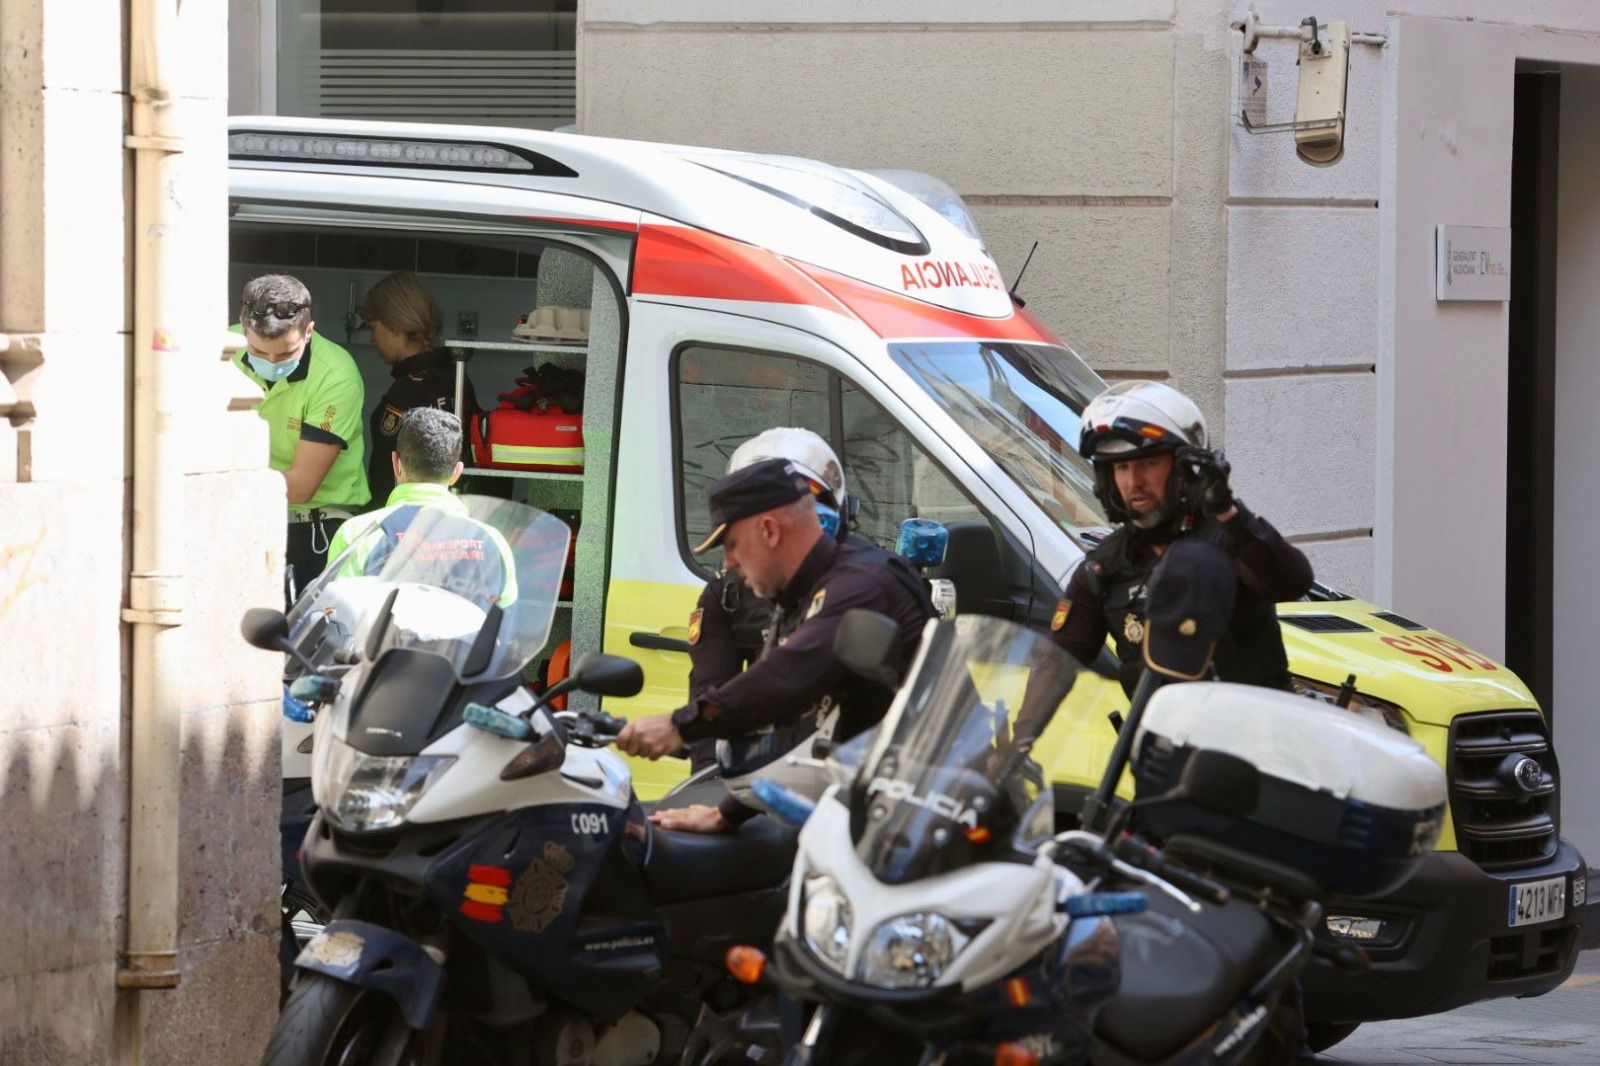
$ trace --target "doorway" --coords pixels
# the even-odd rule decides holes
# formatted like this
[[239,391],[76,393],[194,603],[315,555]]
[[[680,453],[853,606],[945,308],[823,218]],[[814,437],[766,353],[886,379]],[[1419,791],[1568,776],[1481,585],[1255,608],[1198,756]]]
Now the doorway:
[[1508,335],[1505,662],[1528,686],[1554,723],[1553,674],[1556,393],[1556,303],[1561,74],[1547,70],[1519,70],[1515,79],[1511,221],[1511,297]]

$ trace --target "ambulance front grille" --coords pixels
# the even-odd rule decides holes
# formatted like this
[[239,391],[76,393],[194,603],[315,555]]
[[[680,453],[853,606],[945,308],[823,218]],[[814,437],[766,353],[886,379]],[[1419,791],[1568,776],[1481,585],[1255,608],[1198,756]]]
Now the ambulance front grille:
[[[1520,710],[1463,715],[1452,722],[1448,768],[1451,811],[1460,852],[1487,870],[1503,870],[1535,865],[1553,858],[1559,842],[1559,776],[1547,726],[1540,712]],[[1540,765],[1539,780],[1520,784],[1510,770],[1521,758],[1531,758]]]

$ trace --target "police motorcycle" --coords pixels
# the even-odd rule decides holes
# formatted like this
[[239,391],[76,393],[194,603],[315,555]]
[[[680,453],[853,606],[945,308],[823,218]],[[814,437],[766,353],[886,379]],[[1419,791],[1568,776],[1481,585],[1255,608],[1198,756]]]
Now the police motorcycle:
[[[467,520],[493,530],[514,562],[509,568],[462,531],[462,517],[421,508],[398,539],[375,527],[329,565],[327,579],[307,590],[290,617],[262,608],[247,613],[241,628],[252,645],[299,657],[309,615],[321,612],[332,649],[303,663],[295,697],[316,710],[311,776],[317,809],[299,853],[306,884],[332,916],[295,959],[298,973],[264,1058],[265,1063],[546,1063],[603,1066],[677,1061],[692,1027],[706,1017],[732,1017],[754,1046],[771,1039],[760,993],[733,982],[720,966],[727,947],[738,942],[766,943],[781,914],[794,834],[766,818],[727,836],[700,836],[659,831],[643,817],[625,761],[607,748],[624,723],[596,710],[553,711],[550,701],[572,691],[627,697],[643,684],[637,663],[606,654],[584,657],[568,678],[536,697],[521,684],[522,668],[547,644],[566,557],[569,528],[554,517],[513,501],[462,496]],[[367,573],[340,576],[358,555]]]
[[[1446,787],[1441,771],[1416,742],[1349,712],[1278,692],[1212,682],[1161,686],[1147,669],[1082,828],[1056,834],[1047,776],[1028,754],[1080,669],[1046,638],[1002,619],[970,615],[928,623],[916,663],[876,735],[860,738],[829,761],[838,783],[812,809],[804,798],[768,786],[774,808],[803,823],[789,901],[769,965],[740,960],[747,981],[775,985],[813,1008],[807,1025],[787,1054],[787,1063],[1197,1064],[1291,1062],[1300,1042],[1294,980],[1315,952],[1359,968],[1359,953],[1324,942],[1321,898],[1329,891],[1377,896],[1407,876],[1441,829]],[[838,638],[857,670],[874,670],[886,618],[847,617]],[[1135,803],[1118,807],[1113,794],[1130,762],[1137,785]],[[1158,614],[1159,582],[1152,582],[1152,619]]]

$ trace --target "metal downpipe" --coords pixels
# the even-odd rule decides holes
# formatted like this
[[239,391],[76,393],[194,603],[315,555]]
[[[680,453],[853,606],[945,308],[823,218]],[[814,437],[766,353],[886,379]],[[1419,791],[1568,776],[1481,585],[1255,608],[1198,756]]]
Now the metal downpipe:
[[183,665],[179,656],[185,596],[182,570],[184,461],[176,431],[181,325],[186,325],[185,300],[173,268],[179,261],[183,224],[181,170],[184,147],[182,118],[170,76],[175,58],[178,0],[130,0],[130,84],[132,133],[125,141],[134,158],[133,323],[134,364],[132,565],[123,617],[132,629],[130,789],[126,958],[116,977],[119,989],[174,989],[178,984],[178,878],[181,753],[178,682]]

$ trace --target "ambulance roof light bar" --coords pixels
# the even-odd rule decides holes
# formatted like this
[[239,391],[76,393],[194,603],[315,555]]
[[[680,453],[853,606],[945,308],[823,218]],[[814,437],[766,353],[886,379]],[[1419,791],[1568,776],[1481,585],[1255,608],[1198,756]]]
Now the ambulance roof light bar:
[[261,131],[241,131],[229,135],[229,158],[244,160],[311,162],[348,165],[487,171],[569,177],[577,172],[547,157],[509,146],[483,143],[364,137],[307,135]]
[[692,161],[786,201],[861,238],[905,255],[926,255],[931,247],[917,227],[846,170],[800,157],[729,154],[702,157],[688,156]]
[[969,209],[958,193],[944,181],[924,172],[899,169],[871,169],[863,172],[892,185],[928,206],[981,245],[985,242]]

